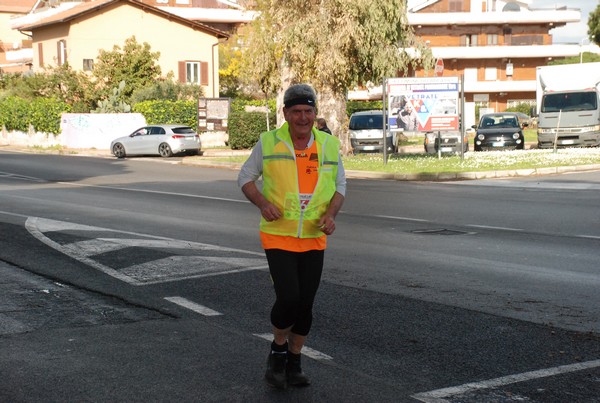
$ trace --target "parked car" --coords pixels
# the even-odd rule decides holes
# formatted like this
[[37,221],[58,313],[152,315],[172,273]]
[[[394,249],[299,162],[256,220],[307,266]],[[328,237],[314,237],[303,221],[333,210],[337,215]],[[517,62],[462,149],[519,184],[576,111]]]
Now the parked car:
[[[361,111],[353,113],[350,118],[349,125],[349,135],[352,148],[355,153],[362,152],[383,152],[383,112],[380,110],[372,110],[368,111]],[[386,146],[389,151],[394,151],[393,134],[388,130],[386,141]]]
[[523,127],[527,126],[527,123],[520,123],[518,113],[508,112],[498,113],[485,114],[480,118],[479,125],[472,126],[476,131],[474,142],[474,151],[493,150],[503,150],[524,149],[525,142],[524,140]]
[[157,155],[163,157],[170,157],[176,154],[198,155],[201,150],[201,142],[199,136],[191,127],[182,125],[172,124],[165,124],[161,125],[152,125],[143,127],[136,130],[127,136],[120,137],[112,141],[110,147],[112,154],[119,158],[136,155]]
[[[424,141],[424,145],[425,153],[430,154],[438,154],[438,148],[441,153],[449,153],[460,154],[461,142],[461,133],[457,131],[447,131],[443,132],[440,132],[440,138],[438,139],[438,132],[425,132]],[[463,152],[467,152],[469,149],[468,137],[466,134],[462,140]]]

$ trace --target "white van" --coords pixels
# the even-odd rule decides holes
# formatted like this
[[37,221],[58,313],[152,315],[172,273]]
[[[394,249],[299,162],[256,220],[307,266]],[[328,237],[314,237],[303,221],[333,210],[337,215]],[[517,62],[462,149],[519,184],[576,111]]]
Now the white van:
[[[362,111],[353,113],[350,118],[349,127],[349,136],[354,153],[363,152],[383,152],[383,112],[380,110],[372,110],[368,111]],[[386,141],[387,150],[393,152],[394,148],[392,132],[388,131]]]

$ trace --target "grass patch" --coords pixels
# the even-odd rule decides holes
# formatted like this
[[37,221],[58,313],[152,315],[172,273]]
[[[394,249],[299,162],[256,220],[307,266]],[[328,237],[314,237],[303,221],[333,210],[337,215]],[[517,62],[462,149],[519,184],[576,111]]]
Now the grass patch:
[[[533,149],[531,150],[467,152],[462,160],[459,155],[443,155],[438,159],[437,155],[428,155],[423,153],[407,154],[395,154],[389,155],[387,164],[383,164],[383,155],[379,153],[361,154],[343,157],[344,169],[351,170],[412,174],[423,173],[448,173],[530,169],[550,167],[600,164],[600,148],[567,148],[565,149],[558,149],[556,153],[552,149],[542,150]],[[248,158],[244,154],[236,156],[210,157],[198,157],[205,160],[209,160],[242,164]]]
[[559,149],[555,154],[553,150],[532,150],[469,152],[465,153],[464,159],[457,155],[444,155],[438,159],[437,155],[415,154],[394,154],[389,156],[387,164],[384,165],[382,154],[361,154],[349,157],[343,159],[345,169],[393,173],[434,173],[475,172],[501,170],[511,170],[580,165],[600,164],[600,148],[572,148],[568,149]]

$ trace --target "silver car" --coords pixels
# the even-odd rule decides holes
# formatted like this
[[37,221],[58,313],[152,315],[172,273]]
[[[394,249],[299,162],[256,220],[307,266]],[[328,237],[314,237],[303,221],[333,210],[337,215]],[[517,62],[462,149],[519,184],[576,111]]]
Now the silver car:
[[112,154],[119,158],[136,155],[158,155],[162,157],[170,157],[176,154],[199,155],[201,148],[201,143],[199,135],[189,126],[173,124],[164,124],[162,125],[151,125],[140,128],[136,130],[128,136],[120,137],[112,141],[110,147]]

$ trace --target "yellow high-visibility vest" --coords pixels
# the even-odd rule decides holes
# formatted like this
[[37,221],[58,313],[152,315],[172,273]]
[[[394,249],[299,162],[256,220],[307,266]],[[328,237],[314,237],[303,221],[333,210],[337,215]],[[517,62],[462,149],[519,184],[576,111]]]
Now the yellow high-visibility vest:
[[326,211],[330,201],[336,190],[336,181],[338,166],[340,143],[338,138],[313,128],[312,132],[317,143],[318,161],[318,180],[309,202],[301,206],[299,187],[299,181],[295,154],[287,121],[280,128],[261,134],[261,140],[263,156],[263,195],[282,212],[282,217],[278,220],[269,222],[262,218],[260,225],[260,230],[266,233],[277,235],[290,236],[301,238],[316,238],[323,235],[318,226],[318,221]]

